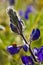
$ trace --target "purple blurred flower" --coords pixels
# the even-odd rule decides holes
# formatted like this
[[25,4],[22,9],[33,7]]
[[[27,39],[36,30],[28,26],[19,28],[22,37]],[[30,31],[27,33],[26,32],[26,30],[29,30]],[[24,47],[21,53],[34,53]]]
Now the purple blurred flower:
[[32,11],[32,6],[28,6],[26,9],[26,13],[31,13]]
[[21,59],[23,63],[23,64],[28,65],[34,65],[34,63],[31,57],[32,56],[22,56]]
[[24,18],[27,20],[29,17],[29,15],[32,11],[32,6],[28,6],[24,14]]
[[19,11],[19,15],[27,20],[28,20],[29,16],[29,14],[33,11],[33,7],[32,6],[28,6],[26,9],[26,11],[24,12],[21,10]]
[[19,14],[22,18],[24,16],[24,12],[21,10],[19,10]]
[[15,4],[15,0],[8,0],[10,5],[14,5]]

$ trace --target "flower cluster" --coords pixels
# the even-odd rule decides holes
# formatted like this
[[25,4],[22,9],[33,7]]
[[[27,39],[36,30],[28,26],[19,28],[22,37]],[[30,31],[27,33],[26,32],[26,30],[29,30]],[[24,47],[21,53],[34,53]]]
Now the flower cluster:
[[[14,12],[14,10],[10,8],[8,11],[8,14],[10,18],[10,27],[12,31],[20,35],[23,39],[25,43],[24,45],[18,46],[15,44],[11,45],[7,47],[7,51],[12,55],[19,53],[19,51],[23,48],[24,51],[27,52],[29,51],[31,55],[30,56],[24,55],[26,56],[21,56],[21,59],[24,65],[34,65],[34,61],[37,62],[43,62],[43,47],[39,48],[40,49],[36,48],[35,48],[32,50],[30,45],[32,44],[28,44],[31,43],[33,41],[34,41],[40,38],[40,30],[37,28],[32,30],[31,35],[30,33],[30,37],[29,43],[27,41],[24,36],[23,33],[22,28],[23,30],[23,22],[19,17],[16,12],[15,10]],[[27,12],[28,14],[28,11]],[[30,11],[29,10],[29,12],[30,12]],[[41,58],[40,59],[40,57],[41,57]]]

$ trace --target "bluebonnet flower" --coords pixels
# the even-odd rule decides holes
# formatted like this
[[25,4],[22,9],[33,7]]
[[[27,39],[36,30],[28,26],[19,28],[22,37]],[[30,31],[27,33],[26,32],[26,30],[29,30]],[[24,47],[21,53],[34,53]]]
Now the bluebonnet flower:
[[30,36],[31,38],[31,40],[37,40],[40,36],[40,31],[37,27],[35,30],[34,28]]
[[31,57],[32,56],[22,56],[21,59],[23,63],[23,64],[28,65],[34,65],[34,63]]
[[[16,33],[19,33],[22,37],[26,44],[28,44],[28,43],[25,38],[23,34],[22,33],[22,26],[23,22],[17,15],[16,11],[13,11],[13,9],[9,9],[8,13],[10,18],[10,26],[12,31]],[[24,50],[24,51],[28,51],[28,47],[25,45],[21,47],[20,46],[16,47],[18,46],[11,46],[13,45],[9,46],[8,45],[7,49],[9,53],[13,55],[19,52],[22,47]],[[27,57],[23,57],[25,58],[28,60],[28,64],[26,60],[26,64],[25,65],[29,64],[27,65],[33,65],[31,64],[35,65],[34,64],[31,57],[29,56],[25,56]],[[37,31],[37,29],[32,33],[33,37],[32,35],[32,40],[34,40],[38,38],[39,38],[39,36],[37,37],[35,39],[35,35],[37,36],[39,31]],[[33,57],[33,58],[37,63],[37,61],[30,47],[29,46],[29,50],[31,54]],[[35,33],[35,34],[34,34],[34,33]]]
[[29,6],[25,9],[27,10],[23,12],[22,10],[19,11],[19,15],[25,19],[28,20],[29,16],[29,14],[33,11],[33,7],[31,6]]
[[39,49],[38,54],[38,60],[41,62],[43,62],[43,46]]
[[7,47],[7,51],[12,55],[16,54],[20,51],[21,47],[13,46],[15,45],[11,45]]
[[10,5],[14,5],[15,4],[15,0],[8,0]]

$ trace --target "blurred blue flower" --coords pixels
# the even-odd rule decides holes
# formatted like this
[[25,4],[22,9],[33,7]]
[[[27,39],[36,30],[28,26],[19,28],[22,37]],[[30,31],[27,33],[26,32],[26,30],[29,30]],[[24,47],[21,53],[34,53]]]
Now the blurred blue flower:
[[33,11],[33,7],[31,5],[26,8],[26,11],[23,12],[22,10],[19,11],[19,15],[25,19],[28,20],[29,18],[29,14]]
[[10,5],[14,5],[15,4],[15,0],[8,0]]
[[28,6],[26,9],[26,11],[24,13],[24,17],[27,21],[29,17],[29,15],[32,11],[32,6]]
[[30,5],[28,6],[27,7],[25,12],[27,13],[31,13],[32,11],[32,6]]
[[24,12],[21,10],[19,10],[19,14],[22,18],[24,16]]
[[31,40],[37,40],[40,36],[40,31],[37,27],[37,29],[33,29],[31,35],[30,36]]
[[34,63],[31,56],[22,56],[21,59],[23,63],[23,64],[28,65],[34,65]]

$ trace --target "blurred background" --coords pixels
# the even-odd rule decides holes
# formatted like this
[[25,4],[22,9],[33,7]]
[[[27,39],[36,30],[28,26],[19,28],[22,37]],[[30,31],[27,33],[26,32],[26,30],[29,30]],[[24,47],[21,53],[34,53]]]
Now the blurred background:
[[[10,55],[6,49],[7,46],[13,44],[14,43],[15,44],[16,43],[18,45],[23,45],[23,42],[21,36],[16,34],[13,32],[11,30],[9,25],[10,23],[9,17],[7,13],[7,8],[11,5],[18,13],[21,18],[24,22],[24,28],[25,26],[24,33],[23,31],[25,38],[26,36],[27,41],[29,41],[30,34],[33,28],[38,28],[40,29],[41,34],[39,39],[35,41],[32,42],[31,47],[31,48],[38,47],[38,48],[42,46],[43,44],[43,0],[14,0],[13,5],[11,2],[11,4],[8,2],[12,0],[0,0],[0,65],[21,65],[22,63],[21,59],[20,58],[21,53],[23,55],[29,55],[29,52],[27,53],[22,50],[24,49],[21,49],[19,53],[15,55],[11,56],[13,55]],[[32,6],[32,12],[27,16],[29,16],[27,20],[25,17],[23,17],[22,13],[25,12],[28,6]],[[22,11],[24,12],[19,12]],[[40,17],[38,16],[41,15]],[[21,15],[22,15],[22,16],[21,17]],[[37,21],[37,19],[38,19],[38,20]],[[34,26],[35,27],[33,27],[33,26]]]

